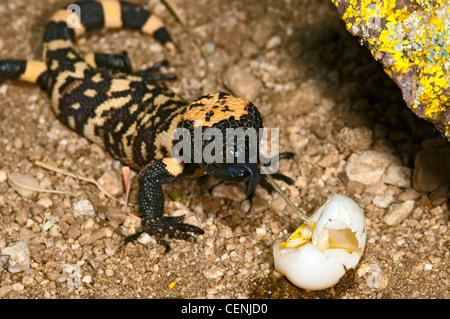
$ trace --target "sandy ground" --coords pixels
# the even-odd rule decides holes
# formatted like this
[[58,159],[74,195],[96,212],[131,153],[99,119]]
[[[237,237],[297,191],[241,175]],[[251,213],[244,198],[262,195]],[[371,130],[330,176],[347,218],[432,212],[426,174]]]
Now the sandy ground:
[[[296,180],[294,186],[282,186],[287,195],[305,211],[312,213],[332,194],[340,193],[351,197],[360,205],[367,218],[367,246],[357,269],[349,272],[334,288],[315,292],[299,289],[273,270],[272,244],[277,240],[285,240],[299,225],[299,221],[277,194],[271,195],[259,187],[251,206],[244,196],[245,185],[224,185],[215,179],[183,180],[165,187],[167,214],[186,214],[187,221],[201,226],[206,232],[194,243],[171,240],[172,254],[165,254],[163,248],[150,241],[144,244],[138,242],[119,248],[122,238],[89,209],[86,192],[94,203],[99,215],[126,234],[132,232],[140,225],[124,213],[122,205],[104,195],[94,185],[36,166],[37,160],[79,175],[99,180],[119,198],[123,198],[120,164],[97,146],[91,144],[62,125],[51,112],[47,95],[34,86],[8,81],[0,85],[0,248],[23,241],[29,249],[29,270],[12,273],[7,256],[0,256],[0,298],[159,298],[175,296],[190,298],[449,298],[449,242],[448,183],[427,192],[412,188],[415,155],[424,148],[448,145],[428,124],[414,117],[404,104],[397,88],[356,39],[347,34],[332,5],[327,0],[264,0],[229,1],[209,0],[187,1],[173,0],[209,58],[210,75],[206,77],[205,61],[182,28],[159,1],[137,1],[163,17],[179,48],[178,54],[166,54],[153,39],[128,31],[94,33],[78,41],[80,52],[98,51],[118,53],[127,50],[136,69],[143,69],[166,57],[170,63],[169,71],[177,75],[179,80],[167,84],[187,100],[192,100],[208,91],[230,91],[252,100],[259,107],[267,127],[280,128],[280,151],[295,151],[295,159],[281,163],[280,171]],[[60,0],[42,1],[13,0],[0,2],[0,58],[40,58],[44,21],[50,14],[68,3]],[[7,173],[17,172],[36,179],[39,187],[75,193],[80,199],[58,194],[34,193],[28,198],[12,189],[7,181]],[[135,189],[130,202],[137,202]]]

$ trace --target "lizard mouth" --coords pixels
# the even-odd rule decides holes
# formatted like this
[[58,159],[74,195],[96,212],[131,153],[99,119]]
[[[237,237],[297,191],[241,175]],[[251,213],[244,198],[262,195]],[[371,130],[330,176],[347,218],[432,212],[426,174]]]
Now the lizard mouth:
[[[256,163],[238,163],[224,167],[221,167],[216,165],[214,166],[216,171],[221,175],[222,179],[236,182],[245,181],[249,181],[246,193],[247,197],[252,193],[256,186],[260,182],[261,176],[259,165]],[[222,178],[224,177],[229,177],[227,178]]]

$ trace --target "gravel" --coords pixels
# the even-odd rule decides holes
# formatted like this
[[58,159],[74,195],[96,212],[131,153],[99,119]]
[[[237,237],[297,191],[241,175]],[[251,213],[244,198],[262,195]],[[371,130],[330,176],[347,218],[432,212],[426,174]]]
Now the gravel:
[[[29,270],[12,273],[4,257],[0,271],[0,298],[161,298],[175,295],[196,298],[449,298],[449,178],[438,169],[448,162],[448,144],[426,123],[414,117],[404,104],[400,92],[363,47],[347,33],[330,1],[237,1],[199,0],[194,7],[185,1],[174,0],[200,43],[207,45],[211,75],[205,80],[205,63],[182,28],[156,0],[149,3],[166,22],[179,47],[177,54],[167,54],[151,39],[130,31],[94,33],[78,40],[79,51],[120,52],[126,48],[137,70],[166,57],[179,80],[166,84],[188,100],[201,96],[205,86],[214,91],[235,91],[253,100],[261,112],[267,127],[280,129],[280,151],[294,151],[294,159],[280,161],[280,172],[294,179],[295,185],[279,184],[285,193],[306,212],[313,213],[332,194],[341,193],[354,199],[365,213],[367,221],[367,244],[361,262],[355,271],[351,271],[333,288],[317,292],[305,291],[294,286],[273,270],[272,244],[277,240],[285,240],[301,223],[277,194],[271,195],[259,186],[251,203],[245,199],[245,184],[225,185],[212,178],[186,179],[164,186],[167,195],[170,191],[183,195],[166,199],[166,214],[185,214],[188,221],[206,230],[195,243],[171,240],[172,253],[168,254],[150,238],[119,247],[123,237],[110,227],[129,235],[139,229],[140,220],[127,214],[119,203],[105,196],[94,186],[34,165],[37,160],[97,180],[122,199],[120,164],[101,149],[75,134],[55,119],[46,94],[35,87],[8,81],[0,85],[0,164],[0,250],[24,241],[29,249]],[[18,0],[0,10],[3,27],[0,31],[0,57],[37,58],[45,17],[64,5],[65,1],[51,0],[45,7],[33,2]],[[36,179],[40,187],[73,193],[82,199],[56,194],[36,193],[29,199],[17,193],[7,181],[6,172],[15,172]],[[137,215],[136,178],[132,182],[129,211]]]

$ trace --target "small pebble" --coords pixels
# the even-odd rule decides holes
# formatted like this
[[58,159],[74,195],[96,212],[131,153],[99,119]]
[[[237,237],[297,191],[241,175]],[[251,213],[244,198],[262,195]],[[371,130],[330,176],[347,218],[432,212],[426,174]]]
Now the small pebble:
[[45,270],[44,271],[47,278],[47,279],[52,280],[50,281],[56,280],[61,277],[63,269],[63,267],[60,263],[52,261],[48,261],[45,266]]
[[382,208],[387,208],[393,202],[394,198],[392,194],[386,193],[387,194],[378,195],[374,196],[372,202],[375,206]]
[[275,22],[268,17],[261,17],[261,19],[258,19],[256,24],[253,28],[251,34],[252,39],[255,44],[260,47],[263,47],[267,42],[273,33]]
[[27,210],[23,209],[22,209],[18,211],[17,211],[15,216],[15,220],[19,225],[23,225],[26,224],[29,218],[29,213]]
[[148,234],[144,232],[136,241],[143,245],[146,245],[150,243],[155,244],[157,244],[156,240]]
[[231,238],[233,236],[233,232],[231,228],[228,226],[224,226],[224,225],[220,227],[218,231],[218,237],[221,238],[228,239],[226,238]]
[[370,146],[372,142],[372,131],[365,127],[360,127],[354,128],[344,127],[339,133],[337,137],[337,145],[342,152],[348,154],[352,152],[361,152],[367,150]]
[[280,111],[285,113],[282,113],[287,116],[290,115],[304,115],[309,113],[321,102],[323,94],[322,95],[322,90],[317,84],[308,82],[302,82],[299,87],[295,90],[291,92],[286,96],[284,104]]
[[397,225],[399,224],[406,219],[413,210],[415,205],[415,201],[411,200],[408,200],[400,204],[396,204],[391,206],[388,213],[387,213],[383,219],[385,223],[391,226]]
[[374,184],[380,181],[386,169],[389,165],[391,161],[391,155],[377,151],[368,150],[361,154],[361,155],[354,153],[349,157],[345,171],[349,179],[349,180],[360,183],[365,185],[369,185]]
[[269,50],[273,49],[280,46],[282,42],[282,40],[280,36],[273,36],[267,41],[266,45],[266,49]]
[[116,250],[112,248],[108,247],[106,249],[105,247],[105,252],[107,255],[111,257],[112,256],[115,254]]
[[238,96],[240,96],[249,100],[255,100],[258,96],[262,88],[261,82],[250,73],[246,69],[241,66],[237,65],[231,65],[226,71],[224,75],[224,82],[227,87]]
[[24,290],[26,288],[22,285],[24,284],[19,283],[15,283],[11,285],[12,290],[18,292],[20,292]]
[[38,200],[37,204],[46,208],[52,207],[53,203],[48,197],[44,197]]
[[106,172],[102,174],[100,178],[98,180],[99,184],[110,194],[114,196],[118,196],[122,194],[124,192],[124,188],[123,181],[120,175],[113,171],[106,171]]
[[1,170],[0,171],[0,183],[6,181],[7,179],[7,175],[5,171]]
[[109,277],[113,276],[114,275],[114,271],[111,269],[106,269],[105,271],[105,275]]
[[49,232],[49,235],[52,237],[59,237],[61,234],[61,228],[57,225],[53,225],[53,228],[52,226]]
[[24,286],[28,286],[32,285],[35,281],[33,277],[31,276],[24,276],[22,279],[22,283]]
[[73,205],[73,209],[76,214],[82,217],[91,217],[95,215],[95,211],[93,206],[91,202],[89,200],[85,199],[80,199],[82,200],[76,200]]
[[245,213],[248,213],[250,211],[252,204],[250,200],[245,200],[241,202],[241,208],[240,206],[241,210]]
[[[0,257],[0,261],[7,262],[7,270],[12,273],[16,273],[30,269],[30,254],[28,246],[25,241],[19,241],[14,243],[13,243],[6,247],[2,249],[0,254],[3,257]],[[10,258],[6,258],[7,255]]]
[[204,276],[208,279],[213,280],[217,280],[221,278],[224,274],[224,270],[222,268],[213,266],[212,268],[206,269],[202,272]]
[[92,281],[92,276],[90,275],[87,275],[83,276],[81,280],[83,283],[90,284]]
[[13,143],[15,148],[17,149],[21,149],[23,145],[22,139],[18,137],[16,138],[15,138]]
[[393,164],[395,165],[390,165],[387,169],[384,176],[383,177],[383,181],[387,184],[388,184],[404,188],[406,187],[410,187],[411,181],[411,168]]
[[[14,172],[9,175],[11,176],[12,180],[9,179],[8,182],[10,185],[12,189],[13,189],[20,195],[27,198],[33,198],[36,196],[36,192],[32,190],[26,189],[29,188],[39,188],[39,183],[37,179],[33,176],[28,174],[23,174],[16,172]],[[12,182],[13,179],[16,183]]]

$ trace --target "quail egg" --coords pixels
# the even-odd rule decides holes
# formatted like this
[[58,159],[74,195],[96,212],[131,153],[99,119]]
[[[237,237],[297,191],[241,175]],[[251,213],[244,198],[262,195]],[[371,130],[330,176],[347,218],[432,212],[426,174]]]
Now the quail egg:
[[356,203],[351,198],[337,194],[330,197],[325,204],[318,209],[310,218],[310,222],[303,223],[289,238],[286,242],[276,241],[273,247],[275,270],[282,274],[295,285],[301,288],[311,290],[321,290],[334,286],[345,273],[347,269],[354,268],[358,263],[365,248],[366,236],[366,226],[364,214]]

